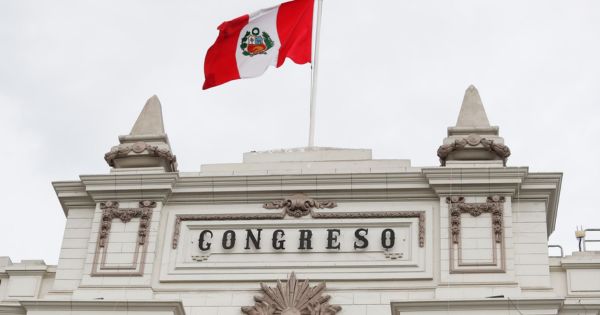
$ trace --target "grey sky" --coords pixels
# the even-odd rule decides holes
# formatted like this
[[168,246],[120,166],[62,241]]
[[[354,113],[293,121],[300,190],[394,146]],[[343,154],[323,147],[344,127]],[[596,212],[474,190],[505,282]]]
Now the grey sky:
[[[162,102],[166,128],[182,171],[198,171],[201,164],[240,161],[243,151],[305,146],[307,139],[310,66],[297,66],[288,60],[283,67],[256,79],[236,81],[202,92],[204,54],[217,36],[216,28],[222,21],[279,3],[273,0],[179,1],[7,1],[0,1],[0,134],[4,135],[0,146],[2,206],[0,224],[0,255],[10,255],[14,260],[41,258],[52,264],[57,262],[65,219],[49,182],[56,180],[75,180],[79,174],[107,173],[109,169],[102,157],[117,142],[117,135],[128,133],[146,99],[156,93]],[[513,152],[508,165],[529,166],[532,171],[563,171],[564,177],[557,227],[550,241],[574,250],[574,226],[600,227],[600,210],[595,201],[600,170],[598,137],[600,133],[600,1],[403,1],[325,0],[322,32],[316,143],[321,146],[372,148],[375,158],[409,158],[415,166],[438,165],[436,150],[445,136],[447,126],[455,124],[465,88],[472,83],[478,87],[491,123],[500,126],[500,132]]]

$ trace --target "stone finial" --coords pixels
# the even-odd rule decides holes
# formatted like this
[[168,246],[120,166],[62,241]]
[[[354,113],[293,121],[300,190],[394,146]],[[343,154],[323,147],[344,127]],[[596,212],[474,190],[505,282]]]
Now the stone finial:
[[142,111],[138,117],[129,135],[157,135],[165,133],[163,120],[161,103],[156,95],[154,95],[148,99]]
[[474,85],[470,85],[465,92],[462,104],[459,115],[457,120],[456,127],[468,127],[489,128],[490,124],[488,119],[478,91]]
[[499,136],[499,128],[496,126],[491,126],[488,119],[478,91],[472,84],[466,90],[456,125],[448,128],[448,137],[444,139],[444,144],[438,148],[437,154],[440,160],[441,166],[446,166],[446,161],[484,161],[495,160],[502,161],[502,165],[506,166],[506,162],[511,153],[509,148],[504,143],[504,139]]
[[119,137],[120,145],[112,147],[111,151],[105,154],[105,159],[109,166],[116,168],[138,168],[159,167],[163,168],[165,172],[172,172],[177,171],[177,164],[175,155],[172,154],[169,141],[164,129],[162,110],[159,98],[155,95],[148,99],[142,111],[138,117],[129,135],[123,135]]

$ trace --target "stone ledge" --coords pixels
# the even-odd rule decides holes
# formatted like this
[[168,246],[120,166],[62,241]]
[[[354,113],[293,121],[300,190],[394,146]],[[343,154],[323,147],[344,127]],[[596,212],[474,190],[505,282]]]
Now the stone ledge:
[[152,313],[164,314],[164,312],[168,312],[173,315],[186,315],[183,305],[181,301],[155,301],[151,300],[127,301],[109,301],[105,300],[89,301],[76,301],[68,300],[64,301],[48,300],[37,300],[35,301],[24,301],[20,302],[27,312],[34,311],[64,311],[77,312],[77,314],[87,314],[85,313],[95,314],[100,311],[108,314],[130,310],[134,310],[138,312],[143,311],[147,314],[154,314]]
[[507,298],[504,297],[500,298],[471,299],[451,300],[431,300],[409,301],[391,301],[392,314],[401,314],[401,312],[413,311],[446,311],[450,309],[454,311],[467,310],[507,310],[507,304],[512,302],[512,304],[517,306],[520,310],[559,310],[563,304],[564,299],[540,299],[518,298]]

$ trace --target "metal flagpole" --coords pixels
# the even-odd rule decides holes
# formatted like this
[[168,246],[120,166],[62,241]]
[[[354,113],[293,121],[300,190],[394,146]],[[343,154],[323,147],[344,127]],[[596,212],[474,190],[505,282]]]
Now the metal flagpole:
[[317,18],[316,35],[313,64],[311,66],[311,85],[310,108],[310,115],[309,136],[309,140],[308,147],[314,147],[315,121],[316,103],[317,81],[318,59],[320,38],[321,18],[323,0],[318,0]]

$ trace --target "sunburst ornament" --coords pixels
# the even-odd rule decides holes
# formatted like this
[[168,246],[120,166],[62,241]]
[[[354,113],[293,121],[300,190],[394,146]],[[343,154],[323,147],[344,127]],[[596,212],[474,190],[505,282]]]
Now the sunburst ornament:
[[324,282],[318,284],[318,285],[311,287],[308,280],[301,281],[297,280],[294,272],[289,277],[286,283],[279,281],[275,287],[270,287],[261,282],[262,296],[254,296],[256,302],[254,306],[242,307],[242,312],[248,315],[336,315],[342,308],[337,305],[330,305],[328,302],[331,297],[323,294],[326,286]]

